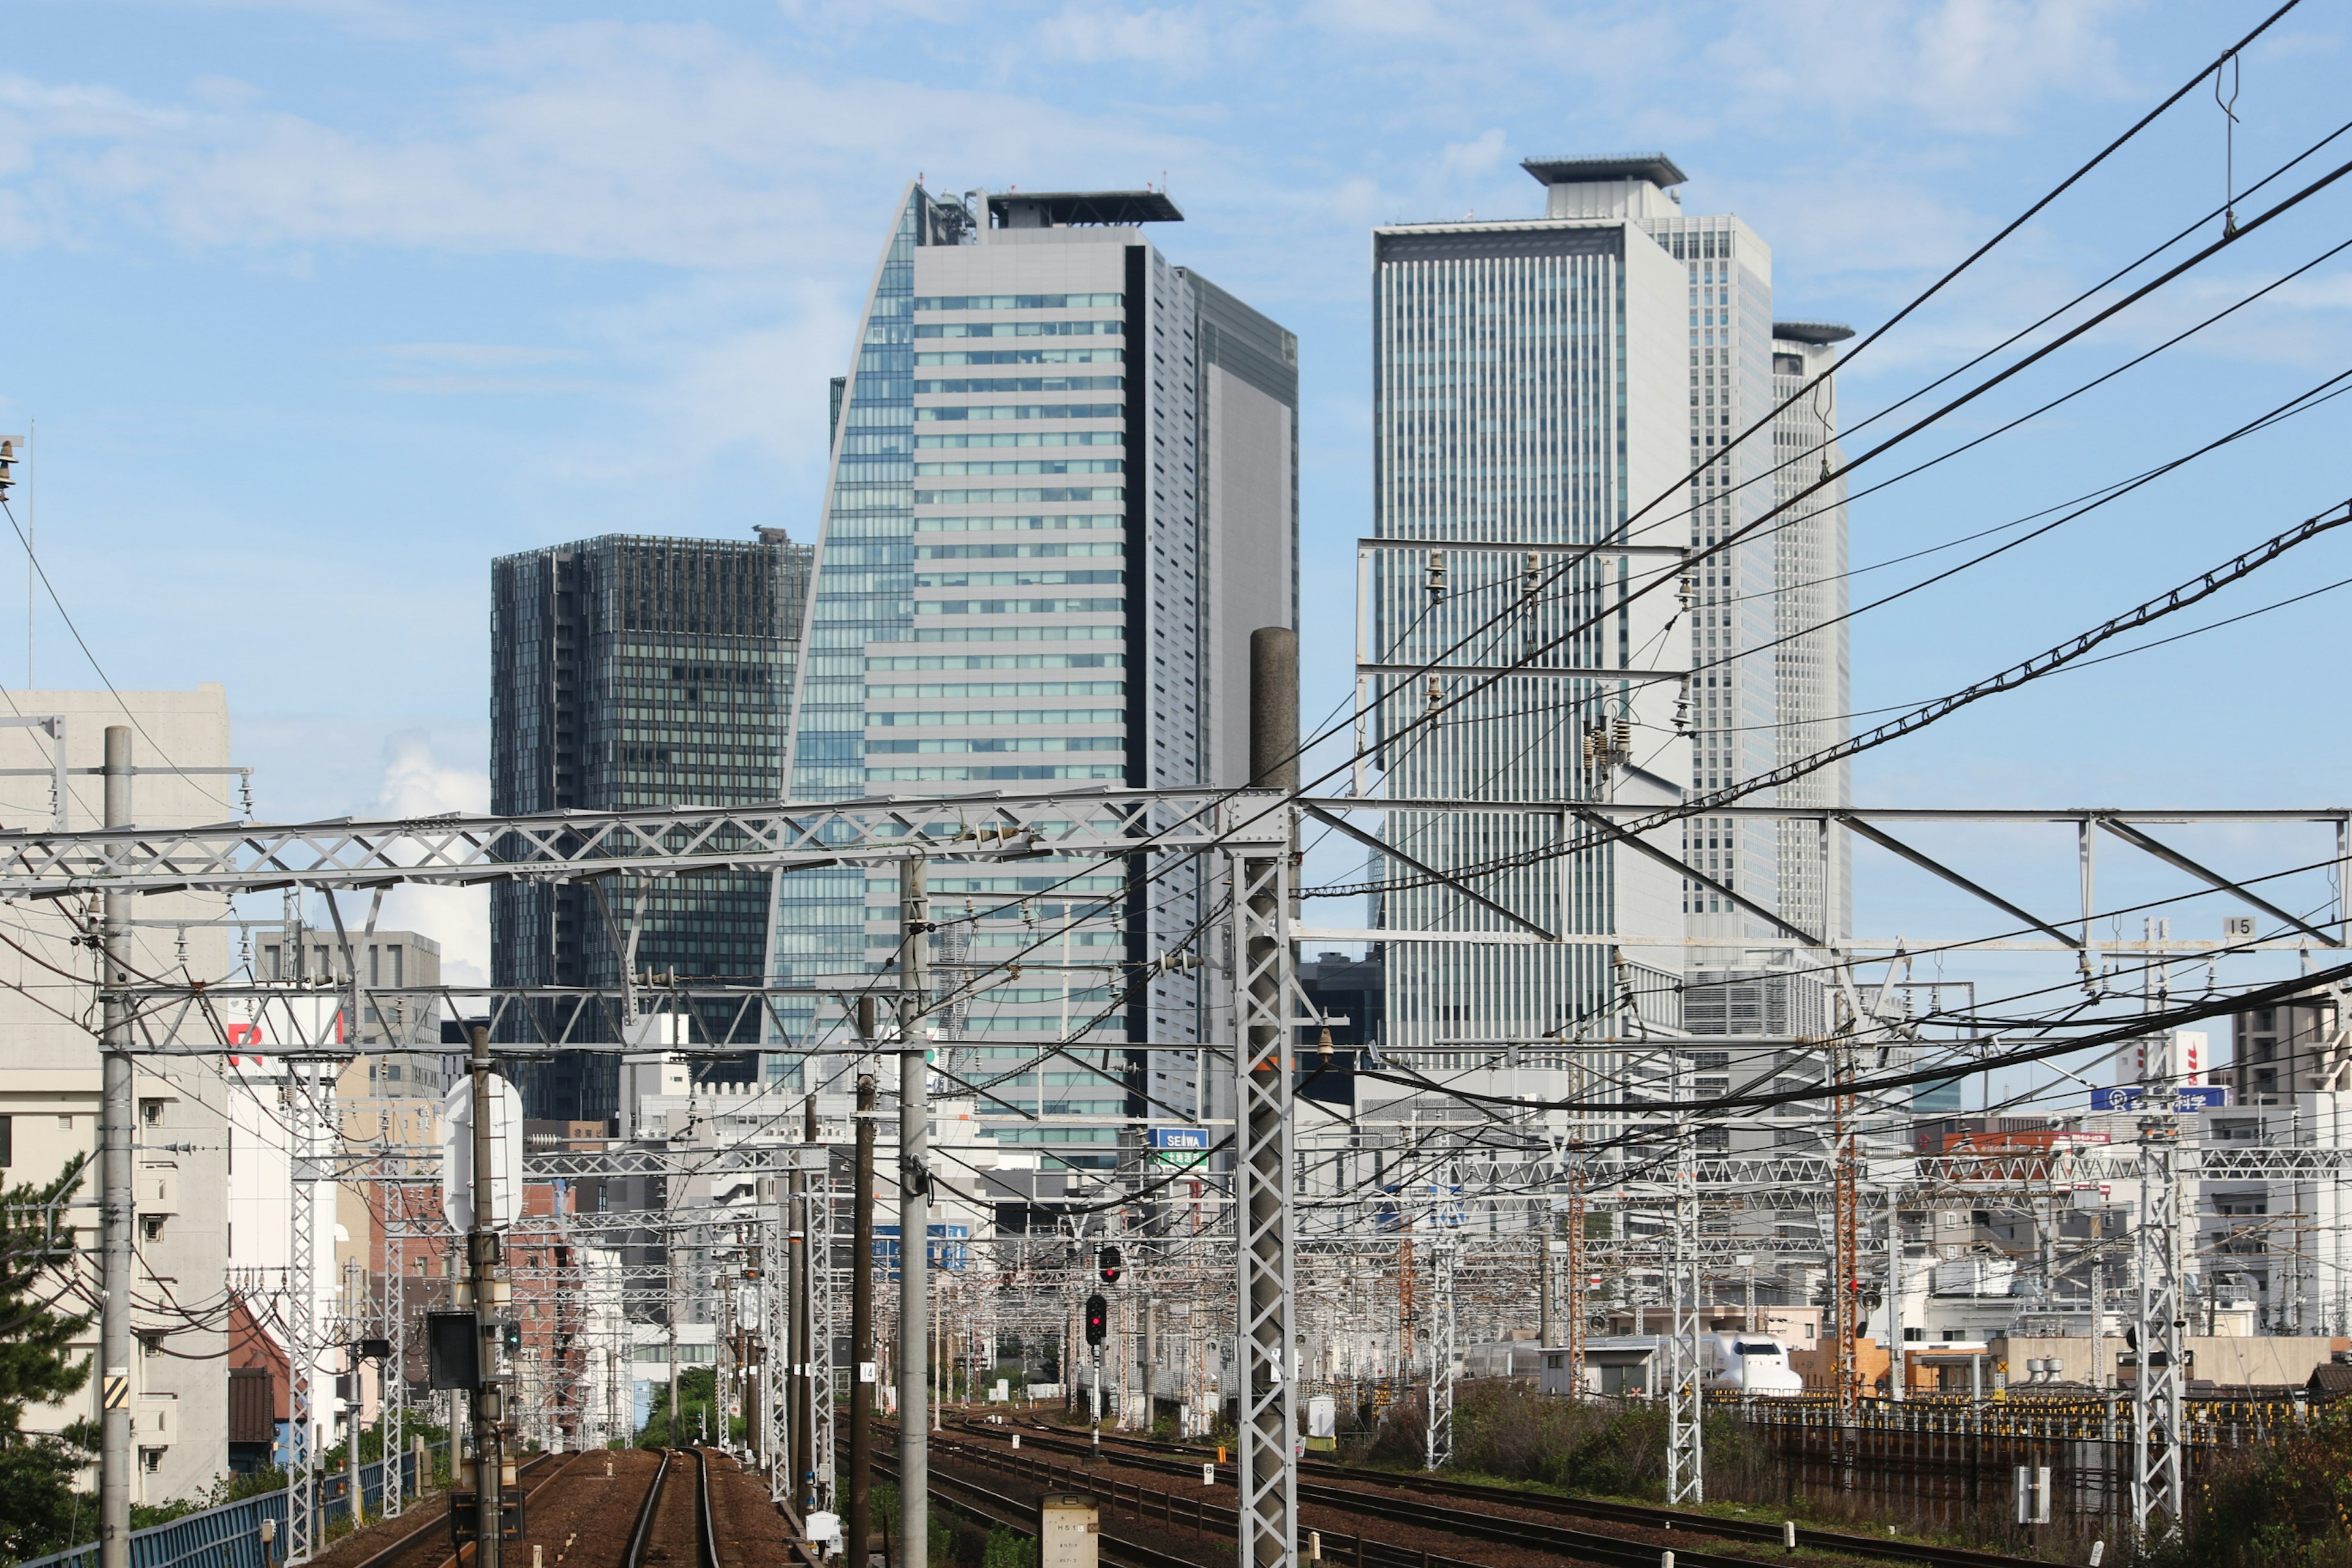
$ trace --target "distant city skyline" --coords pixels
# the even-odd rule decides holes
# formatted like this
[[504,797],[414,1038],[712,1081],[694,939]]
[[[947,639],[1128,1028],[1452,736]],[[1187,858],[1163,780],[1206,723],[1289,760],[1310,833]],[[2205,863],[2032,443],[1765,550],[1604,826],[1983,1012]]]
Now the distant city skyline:
[[[1522,151],[1672,148],[1694,210],[1734,214],[1774,244],[1774,314],[1873,328],[2268,8],[2127,10],[2057,4],[1520,8],[1165,6],[1073,16],[1044,4],[974,11],[617,3],[563,25],[419,0],[333,6],[135,7],[96,1],[14,17],[0,244],[13,298],[0,432],[38,426],[37,483],[19,488],[52,581],[111,681],[126,689],[224,681],[267,816],[479,808],[488,797],[488,559],[602,532],[744,537],[759,523],[805,534],[825,467],[825,382],[846,358],[880,226],[907,179],[954,168],[959,185],[1168,190],[1186,213],[1185,260],[1299,334],[1303,608],[1309,715],[1348,694],[1353,542],[1370,516],[1367,229],[1527,211]],[[1855,763],[1857,800],[2300,800],[2346,766],[2352,744],[2330,731],[2248,757],[2181,743],[2170,713],[2228,711],[2248,728],[2296,731],[2288,686],[2237,679],[2263,648],[2325,638],[2337,610],[2327,599],[2053,682]],[[2343,443],[2341,402],[1853,626],[1857,710],[1949,691],[2261,536],[2252,510],[2308,516],[2332,500],[2296,456]],[[1995,525],[2137,471],[2306,384],[2352,346],[2352,294],[2334,263],[2054,416],[1849,508],[1858,568]],[[1839,376],[1847,428],[2177,227],[2183,202],[2220,204],[2225,171],[2219,110],[2195,95]],[[2332,17],[2304,7],[2250,54],[2235,149],[2242,181],[2320,136],[2346,46]],[[264,607],[310,602],[331,584],[334,657],[397,659],[400,680],[308,679]],[[384,919],[440,935],[452,977],[488,964],[484,893],[396,892]],[[1975,910],[1879,856],[1855,866],[1859,907],[1901,892],[1907,936],[1964,931]],[[45,685],[99,685],[44,596],[37,675]],[[2301,218],[2232,250],[2228,278],[2266,278],[2300,260]],[[2014,898],[2063,905],[2070,893],[2021,849],[1999,866]],[[2110,364],[2161,337],[2151,317],[2094,336]],[[1949,563],[1946,557],[1858,577],[1857,604]],[[23,600],[0,606],[0,649],[22,650]],[[2269,601],[2252,586],[2215,604],[2214,619]],[[2012,414],[2053,388],[2018,384]]]

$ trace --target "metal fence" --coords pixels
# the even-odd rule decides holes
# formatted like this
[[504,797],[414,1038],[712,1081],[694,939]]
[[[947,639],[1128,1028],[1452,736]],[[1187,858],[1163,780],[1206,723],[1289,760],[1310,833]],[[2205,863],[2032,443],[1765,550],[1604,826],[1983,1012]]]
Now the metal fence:
[[[284,1541],[288,1519],[288,1493],[279,1490],[189,1514],[130,1535],[130,1568],[269,1568],[273,1552],[265,1552],[262,1525],[268,1521],[278,1542]],[[349,1476],[339,1471],[320,1475],[315,1535],[322,1537],[330,1524],[350,1519]],[[405,1497],[413,1497],[432,1481],[438,1457],[446,1453],[446,1442],[425,1449],[425,1472],[420,1477],[414,1447],[397,1455],[398,1472]],[[93,1542],[18,1564],[18,1568],[97,1568],[100,1547]],[[359,1474],[363,1509],[371,1518],[382,1513],[384,1466],[379,1461],[362,1466]]]
[[[1851,1412],[1841,1412],[1832,1394],[1742,1398],[1735,1393],[1709,1392],[1709,1409],[1735,1413],[1750,1426],[1828,1430],[2113,1442],[2128,1440],[2132,1420],[2132,1395],[2127,1388],[2118,1392],[2046,1394],[2012,1391],[1985,1398],[1939,1394],[1917,1395],[1899,1404],[1879,1397],[1858,1400]],[[2186,1447],[2235,1448],[2270,1441],[2283,1433],[2307,1427],[2329,1410],[2326,1401],[2315,1402],[2301,1391],[2286,1390],[2269,1397],[2231,1394],[2192,1395],[2184,1401],[2183,1441]]]

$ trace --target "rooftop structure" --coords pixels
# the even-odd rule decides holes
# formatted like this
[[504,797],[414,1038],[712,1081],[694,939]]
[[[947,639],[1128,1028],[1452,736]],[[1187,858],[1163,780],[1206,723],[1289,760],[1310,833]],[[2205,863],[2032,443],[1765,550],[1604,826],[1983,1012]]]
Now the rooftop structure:
[[986,194],[985,207],[990,227],[1003,229],[1047,228],[1087,226],[1129,226],[1148,223],[1182,221],[1183,215],[1165,193],[1147,189],[1140,191],[1024,193],[1015,191]]

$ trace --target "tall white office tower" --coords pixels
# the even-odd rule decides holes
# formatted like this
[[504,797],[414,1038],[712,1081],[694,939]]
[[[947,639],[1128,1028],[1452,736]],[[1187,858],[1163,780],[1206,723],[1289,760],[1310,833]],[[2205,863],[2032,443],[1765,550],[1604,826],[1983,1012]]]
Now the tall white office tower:
[[[1690,751],[1675,717],[1691,637],[1674,590],[1691,522],[1673,499],[1690,468],[1683,268],[1648,229],[1672,214],[1679,171],[1656,157],[1529,163],[1551,194],[1544,218],[1398,226],[1374,231],[1375,538],[1366,543],[1370,609],[1360,653],[1366,698],[1376,699],[1385,792],[1393,798],[1678,804],[1690,784]],[[1376,857],[1376,877],[1388,883],[1375,922],[1392,931],[1492,933],[1493,942],[1390,941],[1383,1042],[1398,1062],[1445,1070],[1541,1074],[1590,1058],[1531,1048],[1488,1054],[1480,1042],[1534,1043],[1614,1034],[1633,1012],[1659,1024],[1677,1017],[1684,895],[1678,873],[1622,843],[1556,853],[1595,829],[1570,814],[1441,815],[1392,812],[1387,840],[1428,868],[1473,872],[1478,900],[1392,857]],[[1565,944],[1529,944],[1537,931],[1591,938]],[[1625,603],[1627,590],[1664,575],[1664,589]]]
[[[1691,520],[1691,543],[1704,549],[1764,517],[1776,500],[1774,442],[1759,435],[1724,449],[1769,415],[1773,405],[1771,259],[1769,248],[1739,218],[1727,216],[1656,216],[1643,226],[1683,270],[1686,338],[1689,479],[1683,507]],[[1769,771],[1779,762],[1780,666],[1767,650],[1778,634],[1777,534],[1761,531],[1698,566],[1694,583],[1690,707],[1696,793],[1705,794]],[[1727,889],[1769,910],[1780,905],[1780,834],[1769,821],[1713,816],[1690,819],[1682,829],[1685,858]],[[1737,964],[1740,938],[1778,936],[1770,924],[1717,891],[1693,882],[1686,892],[1687,934],[1727,939],[1717,961]],[[1767,794],[1745,804],[1774,804]]]
[[[1247,782],[1248,637],[1256,626],[1297,625],[1297,344],[1293,334],[1160,253],[1142,227],[1182,216],[1160,191],[936,196],[917,184],[898,205],[865,308],[852,371],[835,384],[833,447],[796,710],[792,797],[807,801]],[[1092,1049],[1045,1074],[997,1075],[1033,1053],[1013,1043],[1078,1038],[1104,1047],[1198,1040],[1207,969],[1177,966],[1131,992],[1126,963],[1196,955],[1205,869],[1151,866],[1158,881],[1049,858],[937,866],[929,881],[941,969],[1034,949],[1018,984],[996,985],[938,1023],[966,1045],[949,1047],[957,1077],[990,1082],[983,1119],[1013,1101],[1044,1121],[1003,1125],[998,1142],[1041,1146],[1049,1164],[1110,1165],[1128,1114],[1182,1120],[1196,1111],[1192,1058]],[[830,986],[876,972],[898,944],[895,882],[847,867],[781,878],[772,967],[779,983]],[[839,1004],[814,997],[778,1010],[793,1047],[839,1049],[847,1035]]]
[[[1838,432],[1834,345],[1853,336],[1851,328],[1824,321],[1780,321],[1773,326],[1773,395],[1776,405],[1794,398],[1775,418],[1775,503],[1795,502],[1772,526],[1776,584],[1775,683],[1779,705],[1776,764],[1784,765],[1818,753],[1851,734],[1847,521]],[[1848,835],[1806,823],[1782,823],[1779,848],[1780,912],[1793,924],[1834,944],[1852,935],[1852,865]],[[1850,806],[1850,763],[1842,761],[1781,785],[1778,798],[1785,806]],[[1827,473],[1830,484],[1803,494]]]
[[[1776,402],[1829,364],[1843,328],[1773,321],[1770,250],[1739,218],[1683,213],[1675,163],[1654,155],[1528,161],[1548,195],[1541,220],[1403,226],[1375,232],[1376,525],[1364,666],[1387,738],[1492,669],[1538,648],[1558,673],[1513,673],[1381,754],[1391,796],[1678,802],[1756,777],[1843,734],[1847,695],[1843,600],[1843,489],[1824,489],[1696,568],[1684,598],[1661,591],[1608,615],[1621,594],[1681,564],[1656,551],[1718,545],[1816,478],[1836,420],[1831,384],[1776,417]],[[1835,836],[1727,815],[1689,819],[1659,837],[1717,888],[1691,881],[1622,845],[1548,861],[1536,853],[1562,828],[1540,817],[1436,818],[1396,814],[1393,841],[1438,868],[1528,861],[1470,885],[1535,925],[1597,938],[1569,948],[1389,943],[1385,1038],[1454,1070],[1497,1059],[1447,1048],[1459,1041],[1543,1041],[1645,1022],[1710,1032],[1757,1032],[1744,999],[1682,982],[1759,974],[1792,940],[1760,910],[1832,940],[1850,925],[1850,874]],[[1377,922],[1394,930],[1509,930],[1511,923],[1443,884],[1388,890]],[[1845,804],[1842,766],[1792,785],[1780,804]],[[1822,996],[1781,995],[1779,1011],[1810,1018]],[[1392,859],[1379,873],[1389,883],[1428,882]],[[1573,560],[1572,580],[1553,587],[1548,571]]]

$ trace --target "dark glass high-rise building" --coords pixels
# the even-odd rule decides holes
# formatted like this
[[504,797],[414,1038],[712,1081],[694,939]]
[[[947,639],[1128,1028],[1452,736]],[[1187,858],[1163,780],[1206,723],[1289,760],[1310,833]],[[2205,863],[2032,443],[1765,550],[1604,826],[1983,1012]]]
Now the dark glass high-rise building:
[[[765,528],[752,542],[614,535],[498,558],[492,564],[492,811],[501,814],[753,804],[780,799],[812,552]],[[495,984],[616,987],[623,972],[614,935],[637,931],[636,971],[755,984],[763,978],[772,884],[764,873],[718,873],[660,879],[611,878],[599,891],[584,884],[501,883],[493,888],[491,956]],[[581,1052],[530,1068],[521,1083],[529,1116],[569,1121],[611,1119],[618,1113],[618,1058]],[[751,1058],[703,1069],[706,1079],[743,1079],[756,1071]],[[532,1020],[517,1014],[500,1035],[531,1038]]]

